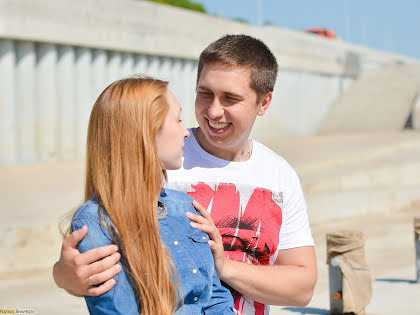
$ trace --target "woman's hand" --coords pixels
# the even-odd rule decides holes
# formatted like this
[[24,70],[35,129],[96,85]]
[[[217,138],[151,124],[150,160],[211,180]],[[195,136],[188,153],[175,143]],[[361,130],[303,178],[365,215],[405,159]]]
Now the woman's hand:
[[208,234],[210,238],[208,243],[211,249],[213,256],[216,270],[219,278],[223,278],[223,270],[225,265],[226,259],[224,253],[224,249],[223,245],[222,238],[213,220],[209,214],[204,207],[194,200],[192,204],[201,215],[202,216],[188,212],[186,213],[187,217],[192,221],[195,221],[190,223],[190,225]]
[[[93,249],[81,254],[77,248],[78,243],[85,237],[88,229],[85,225],[84,227],[71,233],[70,236],[63,241],[60,260],[54,265],[53,272],[53,276],[57,286],[64,289],[69,293],[75,296],[99,296],[109,291],[115,284],[113,277],[121,271],[121,267],[117,264],[121,255],[117,252],[118,248],[116,245],[110,245]],[[103,283],[99,286],[95,286],[101,283]]]

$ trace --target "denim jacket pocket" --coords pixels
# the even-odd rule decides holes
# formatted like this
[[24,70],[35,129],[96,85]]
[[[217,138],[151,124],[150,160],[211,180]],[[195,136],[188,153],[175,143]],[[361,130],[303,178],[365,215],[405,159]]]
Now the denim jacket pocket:
[[197,230],[189,234],[187,234],[188,238],[189,238],[194,241],[192,242],[203,243],[208,243],[209,239],[209,236],[205,233],[199,230]]
[[208,246],[209,237],[207,234],[199,230],[194,231],[194,232],[187,234],[187,236],[191,241],[197,251],[205,263],[206,269],[206,274],[210,274],[214,267],[213,261],[213,257],[209,245]]

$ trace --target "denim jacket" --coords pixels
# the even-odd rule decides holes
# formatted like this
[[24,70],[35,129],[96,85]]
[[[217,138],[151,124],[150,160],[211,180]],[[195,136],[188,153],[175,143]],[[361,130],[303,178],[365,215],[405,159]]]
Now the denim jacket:
[[[208,242],[208,235],[190,226],[190,220],[185,216],[186,211],[198,213],[191,204],[192,200],[187,194],[169,189],[164,189],[159,198],[160,207],[158,212],[160,235],[162,241],[169,249],[182,289],[184,299],[182,307],[177,310],[175,314],[193,315],[198,314],[234,314],[233,307],[233,300],[229,290],[222,286],[217,276],[211,251]],[[115,276],[116,284],[109,292],[97,297],[85,297],[90,314],[138,314],[137,302],[125,271],[123,267],[121,272]],[[80,252],[85,252],[93,248],[108,245],[112,243],[111,237],[102,222],[98,213],[98,203],[92,197],[78,209],[73,216],[71,228],[72,231],[79,229],[84,225],[88,225],[88,232],[84,239],[77,245]],[[110,224],[109,218],[105,218]]]

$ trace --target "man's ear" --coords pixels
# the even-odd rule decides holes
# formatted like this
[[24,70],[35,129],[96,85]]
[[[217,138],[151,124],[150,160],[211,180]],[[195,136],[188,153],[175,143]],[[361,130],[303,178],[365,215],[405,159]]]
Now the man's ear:
[[271,103],[272,99],[272,92],[270,92],[266,94],[261,101],[260,105],[259,103],[259,108],[257,114],[259,116],[263,116],[269,107]]

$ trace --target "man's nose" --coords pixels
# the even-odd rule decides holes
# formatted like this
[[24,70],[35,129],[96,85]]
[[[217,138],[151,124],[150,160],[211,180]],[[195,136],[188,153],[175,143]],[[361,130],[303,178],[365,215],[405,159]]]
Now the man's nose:
[[220,101],[215,97],[210,105],[208,109],[208,112],[209,118],[214,119],[222,117],[224,112],[223,107],[220,103]]

